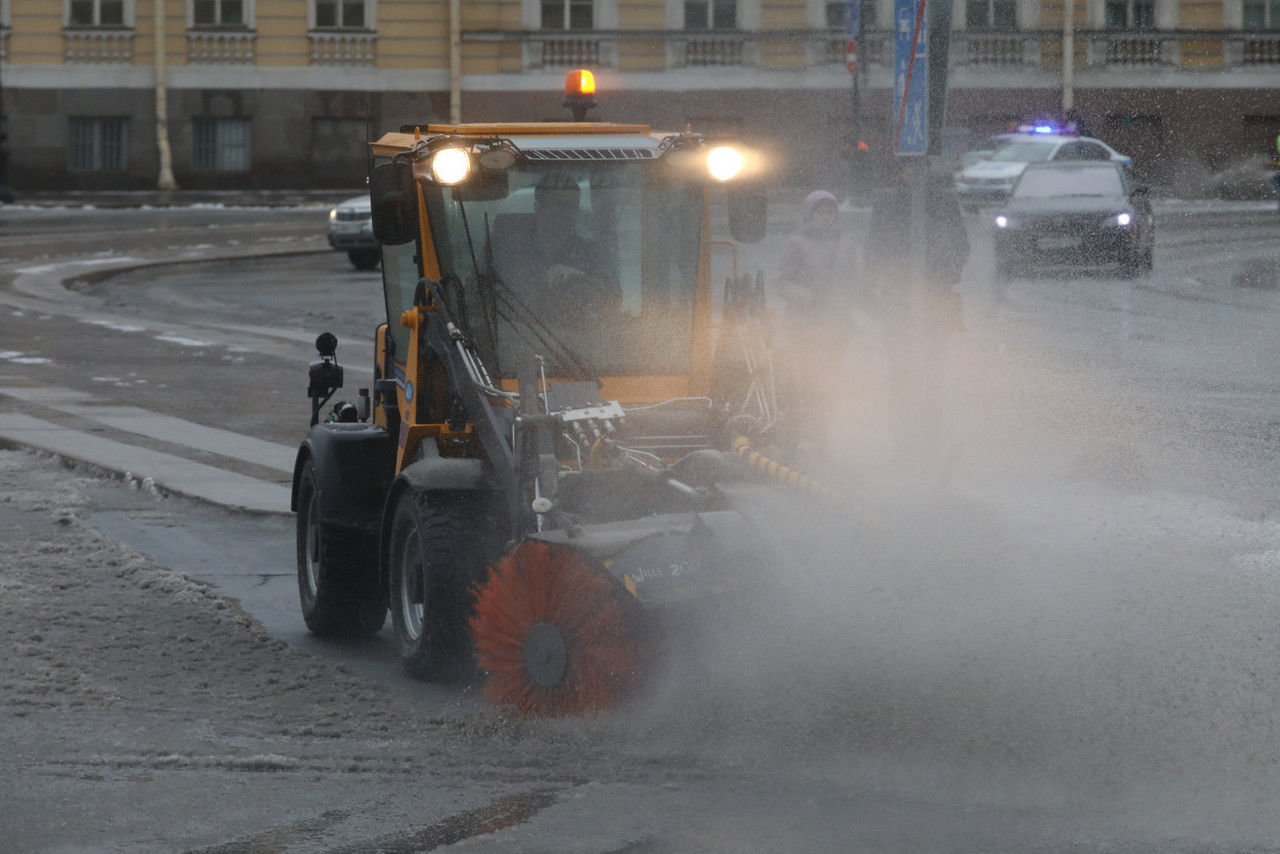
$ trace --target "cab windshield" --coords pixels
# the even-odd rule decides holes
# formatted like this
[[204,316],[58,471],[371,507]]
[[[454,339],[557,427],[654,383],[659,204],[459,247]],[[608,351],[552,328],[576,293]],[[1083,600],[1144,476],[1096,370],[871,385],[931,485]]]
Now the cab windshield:
[[425,187],[428,212],[442,276],[454,315],[464,321],[490,373],[513,378],[522,367],[542,356],[548,375],[591,377],[688,373],[691,368],[691,343],[702,212],[702,186],[679,175],[659,161],[528,162],[509,170],[507,193],[499,199],[462,201],[448,188]]

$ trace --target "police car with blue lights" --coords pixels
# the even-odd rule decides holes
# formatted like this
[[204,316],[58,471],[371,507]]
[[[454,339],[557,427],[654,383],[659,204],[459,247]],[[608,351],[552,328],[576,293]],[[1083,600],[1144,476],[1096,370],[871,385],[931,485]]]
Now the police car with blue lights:
[[1030,163],[1050,161],[1111,161],[1132,167],[1132,159],[1116,151],[1098,139],[1081,136],[1048,123],[1021,127],[1018,132],[1004,137],[1002,144],[995,148],[986,159],[964,165],[955,176],[955,191],[963,207],[971,210],[987,205],[1000,203],[1008,198],[1022,172]]

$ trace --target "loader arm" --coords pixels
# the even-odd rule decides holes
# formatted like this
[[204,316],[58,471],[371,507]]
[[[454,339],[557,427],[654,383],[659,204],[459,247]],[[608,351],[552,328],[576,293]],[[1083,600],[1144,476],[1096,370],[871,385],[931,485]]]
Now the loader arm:
[[[439,284],[425,278],[420,281],[420,297],[401,319],[402,324],[419,333],[410,336],[408,365],[420,365],[421,347],[431,351],[443,366],[451,393],[457,398],[468,425],[474,430],[495,482],[493,486],[507,498],[509,519],[519,519],[518,504],[521,493],[512,439],[516,411],[509,403],[514,396],[493,386],[468,337],[454,321],[448,310]],[[400,450],[397,461],[397,472],[403,470],[416,443],[409,438],[419,425],[406,425],[401,429]]]

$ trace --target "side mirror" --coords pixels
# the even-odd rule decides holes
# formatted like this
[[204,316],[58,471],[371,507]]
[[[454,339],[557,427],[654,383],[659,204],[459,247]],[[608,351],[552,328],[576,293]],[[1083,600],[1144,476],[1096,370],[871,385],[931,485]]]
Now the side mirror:
[[398,245],[410,242],[418,236],[418,221],[417,190],[412,168],[408,163],[385,163],[374,168],[370,175],[370,189],[373,232],[379,243],[386,245]]
[[730,232],[734,240],[745,243],[757,243],[765,237],[767,232],[767,198],[764,192],[754,186],[738,185],[728,187],[728,215]]

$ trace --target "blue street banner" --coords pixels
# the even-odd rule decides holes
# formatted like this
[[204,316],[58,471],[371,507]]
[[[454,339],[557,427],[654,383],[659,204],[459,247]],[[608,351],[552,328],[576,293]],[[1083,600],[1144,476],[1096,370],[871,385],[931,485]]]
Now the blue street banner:
[[861,0],[846,0],[846,12],[845,16],[847,37],[850,42],[856,42],[860,35],[860,20]]
[[894,88],[895,98],[894,127],[895,153],[899,155],[925,155],[928,148],[928,76],[927,50],[928,36],[925,9],[926,0],[895,0],[894,17]]

